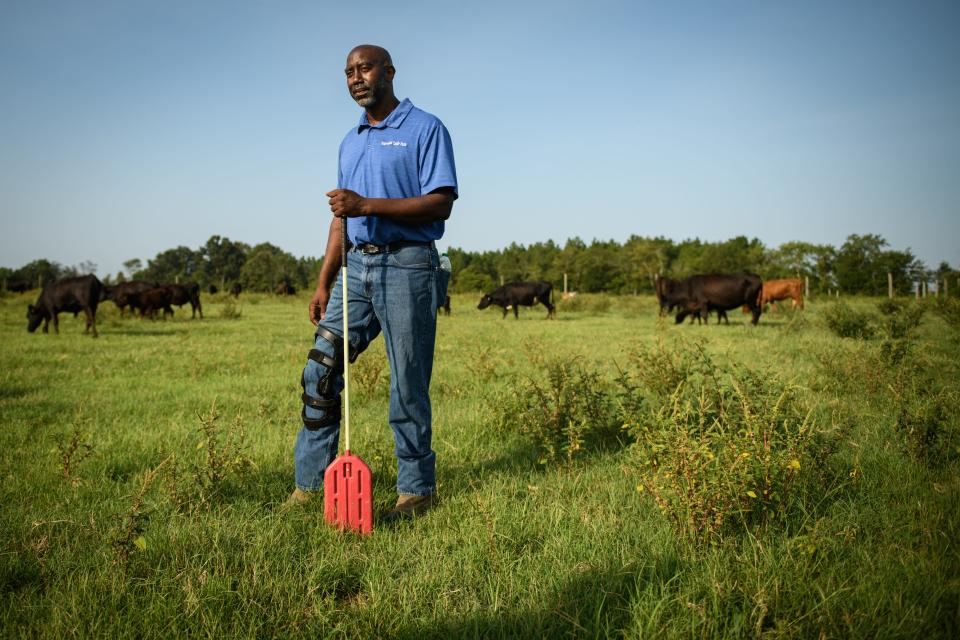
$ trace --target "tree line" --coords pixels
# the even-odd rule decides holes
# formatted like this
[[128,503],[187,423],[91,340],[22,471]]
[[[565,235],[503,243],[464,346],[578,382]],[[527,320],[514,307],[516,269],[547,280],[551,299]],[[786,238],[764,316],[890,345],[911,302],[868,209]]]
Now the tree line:
[[452,249],[449,253],[454,269],[451,287],[454,292],[489,290],[503,282],[518,280],[545,280],[561,287],[566,273],[569,290],[618,294],[652,293],[657,276],[681,278],[700,273],[754,273],[765,279],[784,278],[808,278],[811,292],[841,291],[850,294],[883,295],[887,294],[888,272],[893,275],[895,290],[902,295],[912,292],[917,282],[937,283],[948,277],[955,286],[959,274],[944,261],[932,271],[909,250],[893,250],[882,236],[871,234],[849,236],[840,247],[796,241],[786,243],[774,248],[765,246],[759,239],[740,236],[721,242],[707,242],[694,238],[678,242],[662,237],[651,238],[634,235],[624,242],[594,240],[589,245],[579,238],[569,239],[562,247],[551,241],[524,246],[515,243],[500,251],[474,252]]
[[[568,239],[562,247],[550,240],[525,246],[515,243],[496,251],[473,252],[453,247],[448,252],[453,268],[451,292],[489,291],[503,282],[522,280],[544,280],[562,288],[565,273],[570,291],[618,294],[652,293],[656,276],[680,278],[699,273],[722,272],[726,273],[753,272],[765,279],[795,277],[809,279],[811,292],[824,293],[838,290],[848,294],[886,295],[888,273],[893,275],[895,290],[902,295],[912,292],[917,282],[938,283],[948,278],[955,284],[960,273],[943,262],[933,271],[908,250],[893,250],[884,238],[876,234],[850,235],[840,247],[796,241],[769,248],[759,240],[738,236],[722,242],[706,242],[695,238],[678,242],[662,237],[650,238],[633,235],[624,242],[595,240],[588,244],[579,238]],[[205,289],[211,285],[225,290],[237,282],[247,291],[274,291],[280,282],[301,289],[314,287],[323,257],[296,257],[271,243],[248,245],[216,234],[196,250],[182,245],[159,253],[145,264],[137,257],[124,262],[124,271],[100,277],[107,284],[133,279],[167,282],[197,282]],[[70,268],[42,258],[15,270],[0,267],[0,278],[7,284],[24,282],[33,286],[63,277],[96,271],[96,265],[88,262]]]

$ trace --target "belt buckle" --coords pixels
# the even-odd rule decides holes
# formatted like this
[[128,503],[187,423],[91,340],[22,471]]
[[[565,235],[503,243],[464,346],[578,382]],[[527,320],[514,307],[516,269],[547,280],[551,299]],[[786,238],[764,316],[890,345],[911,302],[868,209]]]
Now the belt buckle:
[[369,243],[363,243],[358,246],[360,253],[367,255],[377,254],[382,252],[383,248],[377,245]]

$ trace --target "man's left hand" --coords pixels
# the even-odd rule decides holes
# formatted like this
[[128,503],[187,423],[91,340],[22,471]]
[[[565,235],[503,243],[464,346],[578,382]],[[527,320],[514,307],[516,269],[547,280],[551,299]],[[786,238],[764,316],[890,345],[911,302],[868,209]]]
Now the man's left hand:
[[367,215],[365,209],[366,199],[353,191],[345,189],[335,189],[325,194],[329,197],[329,202],[330,208],[334,215],[338,217],[358,217]]

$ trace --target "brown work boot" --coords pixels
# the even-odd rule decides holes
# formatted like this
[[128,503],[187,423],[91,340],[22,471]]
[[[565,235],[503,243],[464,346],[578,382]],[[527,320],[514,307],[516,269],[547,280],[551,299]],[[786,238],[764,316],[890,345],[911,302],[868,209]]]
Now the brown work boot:
[[299,487],[294,490],[283,504],[282,507],[285,510],[304,505],[312,500],[315,492],[308,492],[301,490]]
[[383,517],[382,521],[386,523],[398,521],[404,519],[409,519],[421,515],[433,506],[435,499],[433,494],[425,496],[400,493],[396,505]]

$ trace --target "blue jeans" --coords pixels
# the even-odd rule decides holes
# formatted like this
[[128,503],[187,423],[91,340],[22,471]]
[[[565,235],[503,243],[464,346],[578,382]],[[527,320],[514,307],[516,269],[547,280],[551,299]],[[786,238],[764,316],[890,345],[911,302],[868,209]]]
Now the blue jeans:
[[[428,495],[435,490],[435,453],[431,450],[432,418],[429,392],[436,331],[436,311],[446,292],[449,274],[439,268],[439,257],[433,244],[406,246],[389,253],[365,254],[348,251],[349,348],[358,355],[383,331],[390,374],[389,423],[393,431],[398,468],[397,493]],[[337,455],[340,425],[337,419],[331,425],[314,428],[303,427],[298,434],[294,451],[296,485],[304,491],[317,491],[322,487],[324,470]],[[306,395],[320,399],[339,398],[343,385],[342,368],[330,367],[309,358],[302,372]],[[342,271],[337,278],[321,326],[338,336],[343,334]],[[336,346],[318,334],[313,347],[333,360],[342,349],[342,336]],[[313,420],[326,418],[328,410],[304,405],[306,418]],[[326,394],[319,390],[327,384]]]

